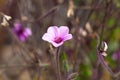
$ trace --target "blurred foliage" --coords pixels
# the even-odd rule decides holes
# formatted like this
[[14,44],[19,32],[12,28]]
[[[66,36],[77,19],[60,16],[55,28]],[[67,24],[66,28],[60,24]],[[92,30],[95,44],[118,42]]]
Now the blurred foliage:
[[62,54],[61,52],[60,59],[63,69],[63,71],[69,72],[69,65],[67,60],[67,56],[65,52],[63,52]]
[[[108,72],[99,64],[97,54],[97,48],[98,42],[97,35],[101,38],[102,36],[102,41],[106,42],[108,46],[108,50],[106,52],[108,56],[104,57],[105,61],[116,74],[120,69],[120,64],[119,60],[115,62],[112,58],[112,56],[116,51],[120,51],[120,16],[120,0],[50,0],[0,0],[0,11],[3,13],[8,15],[12,17],[12,21],[9,21],[10,25],[8,29],[7,27],[0,26],[0,65],[5,64],[9,66],[9,65],[14,64],[14,65],[19,64],[32,64],[32,66],[28,67],[17,68],[17,70],[9,70],[9,68],[0,68],[0,80],[18,80],[22,79],[21,76],[23,77],[22,73],[23,73],[27,70],[28,79],[37,80],[39,76],[40,80],[56,80],[56,74],[55,76],[56,71],[55,64],[55,60],[54,58],[56,53],[53,47],[52,48],[48,46],[46,42],[44,42],[41,38],[43,34],[49,26],[54,25],[58,26],[63,25],[67,25],[70,29],[70,33],[74,34],[73,35],[73,39],[65,43],[61,50],[60,61],[61,73],[64,79],[65,77],[77,72],[73,80],[114,80]],[[24,43],[22,43],[16,40],[13,35],[9,32],[9,28],[11,28],[12,28],[15,21],[20,21],[22,22],[24,26],[28,26],[32,29],[33,33],[33,35]],[[50,65],[46,68],[42,66],[41,68],[42,63],[49,63]],[[69,14],[74,12],[71,16],[67,16],[68,10],[70,10]],[[3,15],[0,15],[0,21],[2,22]],[[37,62],[41,64],[37,67],[35,62]],[[39,58],[37,61],[36,58],[36,53]],[[39,66],[40,70],[39,74],[37,69]],[[24,56],[28,61],[28,62],[22,57]],[[29,53],[32,58],[32,59],[27,57],[29,57]],[[71,5],[69,1],[71,1],[73,5]],[[120,80],[119,76],[117,80]],[[86,24],[88,23],[89,25]]]

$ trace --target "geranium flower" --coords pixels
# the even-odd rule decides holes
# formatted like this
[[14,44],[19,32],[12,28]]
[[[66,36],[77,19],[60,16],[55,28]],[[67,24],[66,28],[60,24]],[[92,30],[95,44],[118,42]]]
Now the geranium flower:
[[49,42],[50,44],[51,42],[54,47],[58,47],[62,45],[66,40],[72,39],[72,34],[69,34],[69,28],[66,26],[62,26],[58,27],[56,26],[52,26],[48,28],[47,33],[44,34],[42,38],[44,40]]
[[29,36],[32,35],[32,32],[30,28],[23,28],[21,24],[18,22],[19,23],[15,23],[13,30],[13,31],[15,34],[19,39],[20,40],[24,42],[25,41],[26,41]]

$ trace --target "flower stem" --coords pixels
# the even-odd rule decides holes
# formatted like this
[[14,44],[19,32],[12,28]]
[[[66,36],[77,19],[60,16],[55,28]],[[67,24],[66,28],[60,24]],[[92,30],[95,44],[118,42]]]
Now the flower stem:
[[60,47],[58,47],[57,50],[56,56],[56,60],[57,72],[57,80],[61,80],[61,76],[60,69],[60,62],[59,64],[60,60],[59,62],[60,52]]
[[104,61],[104,59],[101,53],[99,51],[97,55],[98,55],[98,58],[103,67],[114,77],[115,77],[115,75],[111,69]]

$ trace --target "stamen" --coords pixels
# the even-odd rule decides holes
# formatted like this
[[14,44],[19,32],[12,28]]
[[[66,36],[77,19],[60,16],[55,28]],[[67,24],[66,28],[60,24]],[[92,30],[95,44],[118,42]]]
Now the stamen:
[[55,43],[59,43],[62,42],[63,39],[60,37],[55,37],[54,41]]

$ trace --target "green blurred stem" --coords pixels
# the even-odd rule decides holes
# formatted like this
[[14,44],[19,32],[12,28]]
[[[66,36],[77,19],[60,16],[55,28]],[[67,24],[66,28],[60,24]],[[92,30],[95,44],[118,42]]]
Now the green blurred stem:
[[57,48],[56,59],[57,71],[57,80],[61,80],[61,76],[60,67],[60,60],[59,62],[60,58],[59,60],[60,56],[60,47]]

